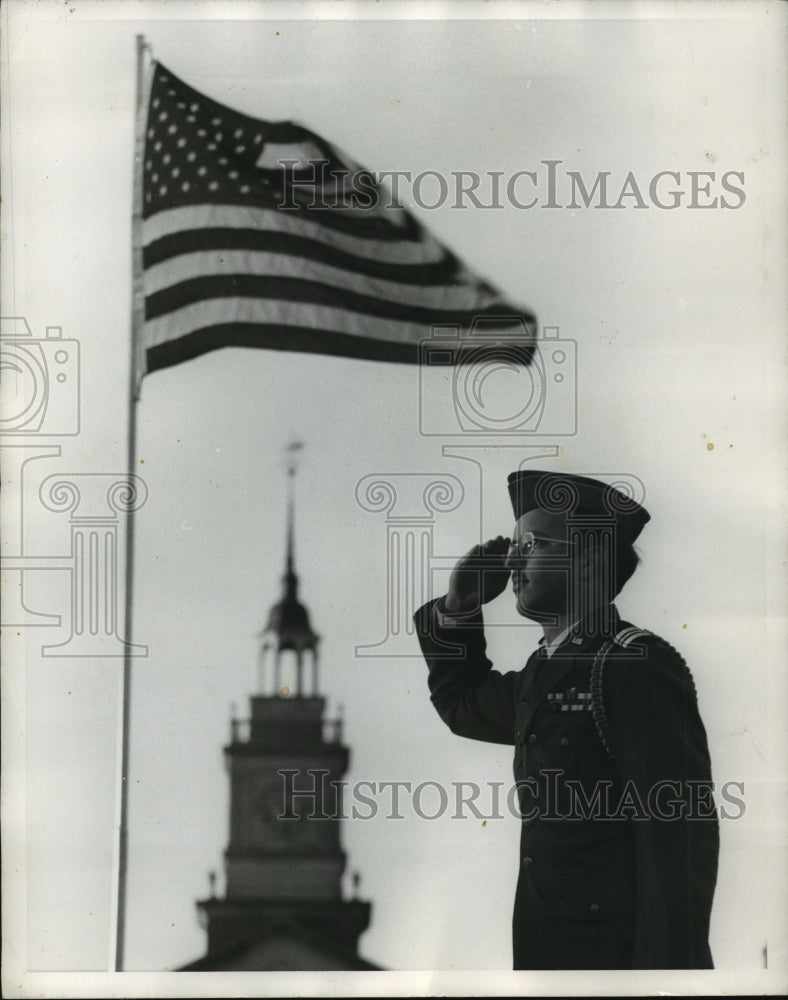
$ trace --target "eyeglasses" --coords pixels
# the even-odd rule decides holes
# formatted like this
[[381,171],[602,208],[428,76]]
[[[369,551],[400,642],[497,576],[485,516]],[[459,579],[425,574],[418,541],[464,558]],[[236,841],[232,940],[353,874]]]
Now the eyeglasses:
[[513,540],[510,544],[509,549],[509,555],[513,555],[519,558],[527,558],[533,554],[539,542],[553,542],[561,544],[575,545],[575,542],[564,539],[554,538],[547,536],[537,535],[530,531],[527,531],[522,534],[517,542]]

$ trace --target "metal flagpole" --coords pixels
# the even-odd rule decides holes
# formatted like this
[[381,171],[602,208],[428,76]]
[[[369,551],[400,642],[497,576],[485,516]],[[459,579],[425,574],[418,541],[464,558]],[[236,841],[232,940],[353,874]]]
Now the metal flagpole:
[[[125,601],[124,631],[126,643],[123,662],[119,716],[117,759],[118,763],[117,798],[115,820],[112,917],[109,970],[122,971],[124,959],[128,850],[128,775],[130,740],[131,666],[134,649],[132,644],[135,516],[132,509],[126,522]],[[136,90],[132,220],[132,311],[129,392],[128,437],[128,470],[130,483],[135,472],[137,445],[137,406],[139,395],[139,384],[143,371],[141,354],[142,348],[141,334],[144,321],[144,293],[142,281],[142,196],[144,144],[147,107],[151,78],[151,64],[145,60],[150,50],[143,35],[136,35]]]

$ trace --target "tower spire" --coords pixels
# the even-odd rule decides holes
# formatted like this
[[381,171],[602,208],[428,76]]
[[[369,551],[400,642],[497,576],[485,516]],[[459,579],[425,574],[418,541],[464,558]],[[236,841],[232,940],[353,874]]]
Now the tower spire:
[[287,447],[287,510],[285,572],[282,579],[283,587],[282,599],[270,610],[267,625],[263,631],[259,665],[261,677],[260,686],[262,690],[262,676],[265,671],[266,662],[273,658],[273,670],[274,690],[286,696],[291,692],[289,687],[280,687],[282,654],[288,652],[295,654],[296,672],[295,694],[301,696],[305,694],[303,680],[304,654],[309,651],[312,670],[311,696],[318,695],[318,656],[317,649],[319,637],[311,628],[308,610],[297,598],[298,580],[295,568],[295,477],[297,469],[297,456],[304,446],[301,442],[293,441]]
[[289,444],[287,448],[287,464],[288,486],[287,511],[287,532],[286,555],[285,587],[287,595],[296,596],[298,580],[295,571],[294,548],[295,514],[295,478],[297,470],[297,455],[303,448],[303,442],[295,441]]

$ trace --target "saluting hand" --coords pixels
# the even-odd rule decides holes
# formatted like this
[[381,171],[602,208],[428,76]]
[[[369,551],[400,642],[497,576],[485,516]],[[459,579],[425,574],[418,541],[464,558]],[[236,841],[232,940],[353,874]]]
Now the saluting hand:
[[508,582],[511,573],[504,565],[509,549],[510,540],[501,536],[475,546],[458,561],[451,574],[448,593],[445,602],[446,610],[452,612],[465,612],[472,611],[491,601],[502,593]]

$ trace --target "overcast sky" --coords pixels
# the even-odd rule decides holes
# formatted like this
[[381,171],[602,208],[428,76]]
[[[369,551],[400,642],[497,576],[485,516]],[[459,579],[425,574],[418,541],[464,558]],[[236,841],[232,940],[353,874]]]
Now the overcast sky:
[[[58,439],[61,455],[42,455],[6,493],[5,524],[24,514],[25,554],[68,555],[68,515],[43,509],[38,486],[49,474],[124,473],[126,462],[135,34],[144,33],[156,57],[193,87],[232,107],[262,119],[293,119],[317,131],[373,171],[535,172],[544,202],[548,159],[592,182],[604,170],[616,198],[630,171],[644,194],[659,171],[675,171],[683,202],[673,211],[627,199],[617,211],[580,208],[421,208],[404,188],[405,204],[472,268],[576,346],[577,433],[556,437],[571,402],[548,398],[544,434],[477,440],[459,430],[446,377],[414,367],[250,350],[224,350],[146,377],[138,410],[138,468],[150,495],[137,517],[134,639],[150,649],[133,667],[127,969],[161,972],[195,959],[206,949],[193,902],[207,893],[207,871],[221,871],[228,834],[228,785],[222,759],[232,702],[243,716],[256,683],[257,635],[279,593],[284,556],[285,488],[283,449],[292,438],[305,442],[298,482],[296,555],[303,599],[322,638],[322,687],[332,715],[342,703],[353,781],[510,781],[511,751],[452,737],[431,707],[415,641],[385,648],[407,656],[356,655],[386,637],[386,516],[361,507],[356,486],[369,474],[457,477],[465,494],[454,512],[434,515],[433,536],[441,567],[484,536],[512,529],[504,477],[538,447],[555,449],[544,468],[639,478],[652,519],[639,541],[643,564],[619,600],[621,614],[676,644],[694,672],[717,780],[745,783],[746,814],[722,825],[722,859],[710,941],[718,968],[757,976],[767,938],[771,962],[786,961],[784,908],[777,887],[785,885],[785,626],[778,552],[784,551],[782,354],[784,103],[783,8],[754,4],[587,7],[463,5],[496,20],[365,20],[384,4],[338,8],[356,19],[336,20],[305,6],[267,7],[89,2],[4,5],[3,315],[25,316],[38,339],[51,324],[81,343],[80,435]],[[44,657],[41,646],[67,638],[65,627],[16,629],[5,636],[4,741],[7,848],[19,849],[19,873],[5,860],[15,953],[30,972],[106,970],[109,939],[120,660]],[[519,830],[514,819],[425,821],[406,809],[406,819],[345,823],[348,870],[362,873],[361,896],[373,903],[371,927],[359,944],[364,958],[393,970],[508,969]],[[490,608],[492,656],[505,669],[521,667],[541,633],[518,620],[510,590]],[[68,618],[69,574],[52,570],[25,576],[27,606]],[[699,204],[724,196],[731,207],[692,208],[692,172],[702,172]],[[420,424],[420,392],[429,403],[432,436]],[[429,590],[441,594],[446,576],[435,570]],[[525,388],[510,374],[512,399]],[[743,195],[724,191],[723,174]]]

